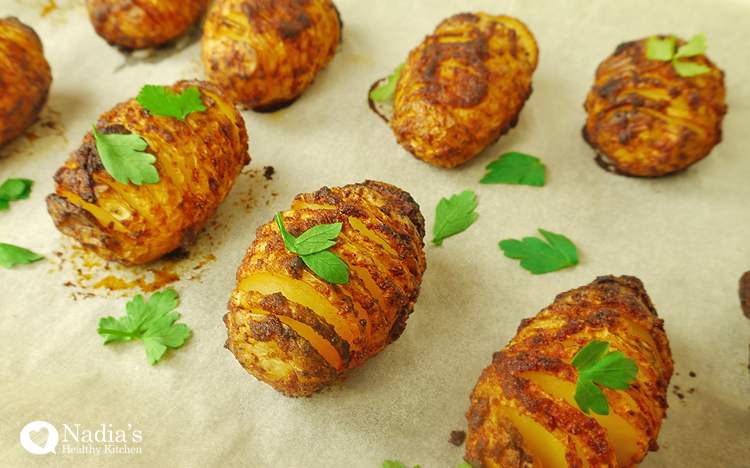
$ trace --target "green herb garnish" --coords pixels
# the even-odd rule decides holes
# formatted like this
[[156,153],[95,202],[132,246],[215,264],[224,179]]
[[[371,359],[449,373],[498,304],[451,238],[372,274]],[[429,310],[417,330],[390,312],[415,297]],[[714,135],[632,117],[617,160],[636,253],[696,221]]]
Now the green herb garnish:
[[31,192],[31,188],[34,182],[28,179],[7,179],[0,187],[0,210],[7,210],[9,207],[9,202],[28,198]]
[[[381,468],[407,468],[404,464],[398,461],[385,460],[383,463]],[[471,468],[468,462],[464,462],[456,468]],[[417,464],[414,468],[421,468]]]
[[40,260],[44,257],[27,249],[13,245],[4,243],[0,243],[0,266],[9,269],[18,264],[28,264]]
[[471,190],[467,190],[457,195],[452,195],[450,199],[441,198],[436,208],[436,215],[435,224],[433,228],[433,238],[431,242],[440,246],[444,238],[448,237],[461,232],[468,228],[477,218],[478,214],[473,211],[478,205],[478,201],[475,200],[475,193]]
[[696,56],[704,53],[708,47],[704,33],[699,33],[691,38],[689,42],[679,47],[675,54],[675,37],[671,36],[666,39],[660,39],[655,36],[650,37],[647,43],[646,57],[652,60],[667,61],[671,61],[676,72],[683,77],[690,77],[706,73],[710,71],[710,67],[700,64],[692,62],[681,61],[678,59]]
[[172,117],[183,121],[192,112],[201,112],[206,110],[201,99],[201,94],[197,87],[188,87],[180,95],[170,89],[159,86],[151,85],[144,85],[135,100],[153,115]]
[[104,345],[114,341],[129,341],[136,337],[143,342],[149,364],[154,365],[163,355],[167,348],[179,348],[191,334],[190,328],[183,324],[173,324],[179,317],[179,313],[170,311],[176,307],[178,302],[175,291],[171,289],[163,292],[154,292],[147,304],[139,293],[132,300],[126,304],[126,316],[119,319],[111,317],[101,318],[97,332],[105,338]]
[[393,74],[388,76],[387,83],[372,90],[369,96],[372,101],[385,101],[392,98],[395,92],[396,86],[402,70],[406,63],[402,63],[395,68]]
[[521,240],[509,239],[500,241],[499,245],[506,257],[522,260],[519,265],[534,274],[548,273],[566,267],[578,264],[578,256],[576,247],[567,237],[540,229],[539,231],[549,243],[535,237],[526,237]]
[[489,172],[479,181],[483,184],[514,184],[538,186],[543,186],[545,182],[545,165],[536,157],[516,152],[509,152],[501,156],[486,167]]
[[154,165],[156,159],[154,155],[145,152],[149,144],[141,137],[134,134],[100,134],[92,124],[93,133],[100,158],[104,167],[113,178],[123,184],[128,184],[129,179],[134,185],[140,185],[144,183],[153,184],[161,181]]
[[620,351],[614,351],[607,354],[610,346],[609,342],[594,339],[578,351],[571,363],[578,371],[578,381],[574,398],[579,407],[587,415],[590,410],[599,415],[609,415],[609,409],[608,402],[602,390],[594,384],[599,384],[617,390],[626,390],[631,388],[630,383],[635,382],[639,369],[635,361]]
[[336,244],[335,239],[341,231],[342,223],[325,224],[314,226],[295,238],[285,229],[281,216],[278,212],[275,217],[276,222],[287,250],[298,255],[310,270],[328,283],[345,284],[349,282],[349,269],[346,263],[337,255],[328,249]]

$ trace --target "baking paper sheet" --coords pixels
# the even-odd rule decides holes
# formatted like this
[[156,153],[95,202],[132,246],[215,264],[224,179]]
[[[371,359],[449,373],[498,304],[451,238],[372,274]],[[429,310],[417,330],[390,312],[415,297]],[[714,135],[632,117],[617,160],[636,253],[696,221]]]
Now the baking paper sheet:
[[[737,280],[750,266],[750,51],[750,1],[651,0],[608,1],[570,0],[423,0],[335,1],[344,23],[343,40],[334,59],[294,105],[270,115],[245,111],[252,161],[186,259],[160,261],[130,270],[98,259],[56,231],[43,198],[53,191],[53,175],[102,113],[137,94],[143,84],[171,84],[182,78],[204,78],[198,41],[167,57],[126,57],[93,33],[83,0],[1,0],[0,16],[16,16],[39,32],[53,75],[51,93],[40,120],[22,137],[0,149],[0,180],[22,177],[35,180],[31,197],[0,213],[0,241],[20,245],[46,256],[40,262],[0,272],[0,465],[21,467],[118,466],[379,467],[385,458],[427,468],[453,468],[460,463],[465,449],[448,443],[451,431],[465,429],[470,392],[493,353],[508,344],[521,320],[551,303],[556,295],[607,274],[639,276],[665,322],[677,370],[669,389],[669,410],[658,441],[662,449],[647,456],[642,467],[750,467],[750,376],[747,369],[750,321],[741,314]],[[409,191],[421,206],[430,232],[438,200],[471,188],[477,193],[479,220],[466,231],[437,246],[426,245],[427,268],[420,297],[402,338],[326,391],[308,398],[288,399],[246,373],[223,346],[227,334],[222,320],[240,262],[258,227],[289,206],[295,194],[367,179],[383,180]],[[367,106],[368,86],[391,71],[443,19],[456,13],[482,11],[516,16],[531,28],[540,48],[540,63],[533,77],[533,92],[515,128],[473,160],[454,170],[436,168],[415,159],[398,145],[392,132]],[[650,180],[615,176],[598,167],[580,132],[586,116],[582,106],[598,64],[622,42],[661,33],[689,37],[704,30],[710,44],[707,54],[726,74],[728,113],[723,123],[724,139],[705,160],[674,176]],[[173,287],[179,296],[180,321],[194,330],[183,348],[168,351],[157,365],[149,366],[140,342],[103,344],[96,330],[100,316],[124,316],[126,302],[136,294]],[[579,246],[580,265],[536,277],[502,255],[497,241],[536,235],[538,227],[566,235]],[[507,150],[537,155],[548,167],[545,187],[479,185],[485,166]],[[24,426],[42,420],[60,433],[56,453],[30,454],[20,442]],[[113,442],[82,442],[84,432],[105,437]],[[140,453],[105,453],[106,449],[128,450]],[[127,442],[115,441],[119,430]]]

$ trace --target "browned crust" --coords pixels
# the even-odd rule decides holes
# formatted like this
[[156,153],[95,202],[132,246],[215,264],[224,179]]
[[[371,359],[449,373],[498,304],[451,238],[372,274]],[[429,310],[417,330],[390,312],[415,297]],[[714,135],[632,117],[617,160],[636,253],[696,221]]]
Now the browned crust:
[[741,277],[739,285],[739,293],[741,304],[742,309],[746,317],[750,318],[750,270]]
[[116,45],[131,49],[138,49],[159,46],[181,35],[203,15],[211,0],[161,0],[157,2],[140,0],[86,0],[90,19],[97,34],[103,38],[111,45]]
[[[639,433],[639,452],[630,466],[636,466],[649,450],[654,449],[667,406],[666,394],[673,367],[671,355],[663,326],[641,282],[636,277],[599,277],[589,285],[560,294],[551,305],[532,318],[523,321],[516,336],[506,348],[494,354],[492,364],[484,370],[471,396],[472,407],[467,414],[469,429],[465,459],[473,466],[540,466],[523,442],[520,433],[512,431],[512,422],[502,419],[501,406],[513,407],[543,426],[564,444],[566,435],[585,447],[582,452],[590,466],[615,466],[614,452],[609,444],[606,430],[595,420],[565,401],[551,396],[531,379],[521,376],[525,371],[541,372],[574,384],[578,377],[577,371],[569,363],[581,347],[589,342],[594,333],[606,333],[613,349],[619,349],[637,362],[640,370],[637,380],[626,393],[638,406],[638,411],[634,411],[620,392],[603,387],[611,409]],[[656,349],[631,331],[628,321],[637,324],[649,333]],[[565,456],[569,466],[580,466],[579,451],[568,446]]]
[[41,40],[33,29],[13,17],[0,19],[0,87],[3,91],[0,95],[0,146],[23,133],[37,118],[47,99],[52,79],[50,67],[44,56]]
[[[300,258],[287,250],[274,220],[260,227],[253,242],[237,272],[237,287],[230,302],[230,311],[238,302],[237,295],[242,293],[239,288],[250,289],[249,297],[257,297],[251,288],[267,274],[290,278],[306,285],[318,294],[336,310],[334,322],[320,318],[322,322],[331,324],[335,329],[318,331],[319,336],[337,346],[332,340],[341,338],[348,346],[348,355],[338,348],[343,360],[341,372],[357,367],[383,349],[400,335],[417,299],[424,268],[423,240],[420,234],[424,232],[423,217],[411,196],[388,184],[368,181],[364,183],[332,188],[325,187],[311,194],[301,194],[296,197],[291,210],[281,214],[285,229],[295,237],[319,224],[342,223],[342,230],[331,250],[351,266],[349,284],[332,284],[324,281],[308,269]],[[257,360],[239,356],[246,370],[288,396],[303,396],[313,392],[313,386],[298,388],[291,373],[288,382],[282,377],[267,378],[268,373],[283,366],[258,355]],[[276,292],[263,309],[271,314],[288,316],[309,324],[314,323],[313,316],[323,314],[296,303],[295,313],[285,307],[293,302]],[[350,223],[354,217],[373,231],[383,233],[384,239],[368,237]],[[234,337],[236,329],[228,330],[229,348],[236,349],[231,343],[236,340],[245,341],[242,335]],[[298,361],[305,368],[315,365],[315,359],[306,361],[300,357]],[[331,379],[321,379],[317,388],[323,388]],[[395,253],[387,250],[380,242],[385,242]],[[372,228],[379,225],[388,226],[378,231]],[[411,262],[414,266],[414,272],[405,266]],[[291,392],[290,385],[297,389]]]
[[[705,157],[722,138],[721,123],[726,110],[723,74],[705,55],[681,59],[710,67],[709,73],[691,77],[682,77],[677,74],[671,62],[646,59],[647,38],[624,43],[597,68],[594,84],[584,106],[589,115],[582,133],[586,142],[623,174],[646,177],[662,176],[683,169]],[[676,48],[686,42],[677,38]],[[657,36],[662,39],[668,36]]]
[[222,88],[227,96],[238,104],[263,112],[275,111],[292,103],[312,82],[316,73],[332,59],[336,52],[341,35],[341,22],[337,11],[331,0],[217,0],[209,10],[202,40],[202,58],[208,79]]
[[[155,165],[161,180],[156,184],[121,184],[113,179],[102,166],[92,133],[87,132],[82,144],[55,175],[56,193],[48,199],[48,208],[58,229],[75,238],[104,258],[128,265],[143,264],[180,247],[195,243],[198,234],[230,191],[242,167],[249,162],[247,135],[243,119],[235,107],[223,98],[219,89],[210,83],[193,80],[179,82],[170,88],[179,92],[193,85],[201,91],[206,111],[190,114],[185,121],[152,115],[133,99],[118,105],[101,116],[95,127],[99,133],[138,134],[148,143],[147,151],[157,157]],[[116,205],[116,214],[102,221],[93,209],[108,212]],[[179,174],[184,180],[173,179],[171,174]]]
[[397,83],[394,100],[394,114],[390,123],[399,143],[417,158],[441,167],[456,167],[476,155],[515,125],[520,112],[531,93],[531,75],[536,67],[538,51],[533,36],[523,24],[514,18],[477,13],[456,15],[443,21],[417,48],[411,51]]

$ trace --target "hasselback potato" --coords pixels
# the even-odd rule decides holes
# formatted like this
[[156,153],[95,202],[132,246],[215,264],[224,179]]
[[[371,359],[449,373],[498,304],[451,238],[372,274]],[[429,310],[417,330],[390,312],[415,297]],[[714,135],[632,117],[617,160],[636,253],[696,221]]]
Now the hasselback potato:
[[[474,467],[636,467],[649,450],[657,450],[656,440],[667,408],[666,393],[673,370],[670,348],[660,319],[641,283],[636,277],[599,277],[589,285],[561,294],[535,317],[523,321],[511,343],[493,356],[493,363],[484,370],[471,396],[471,408],[467,415],[469,426],[465,459]],[[615,390],[599,385],[609,403],[609,415],[585,414],[574,400],[578,372],[571,362],[580,349],[594,339],[610,342],[610,350],[619,350],[638,365],[637,379],[628,390]]]
[[331,250],[349,266],[349,283],[333,285],[313,273],[300,258],[286,249],[276,223],[270,222],[260,227],[237,272],[237,286],[232,294],[224,320],[229,332],[226,346],[248,372],[288,396],[305,396],[331,382],[340,373],[359,366],[401,335],[418,295],[425,264],[423,250],[424,222],[418,206],[409,194],[393,186],[379,182],[368,181],[338,188],[323,188],[313,194],[300,194],[295,199],[290,210],[282,214],[284,226],[295,238],[315,225],[340,223],[344,225]]
[[411,51],[396,86],[394,101],[394,114],[390,123],[399,143],[417,158],[438,166],[453,168],[472,158],[516,124],[520,112],[532,91],[531,76],[537,65],[538,51],[533,35],[519,20],[505,16],[495,16],[479,13],[457,15],[445,20],[415,49]]
[[50,68],[44,56],[42,43],[33,29],[12,17],[0,19],[0,146],[19,135],[36,120],[47,98],[52,78]]
[[105,39],[109,44],[121,46],[130,49],[138,49],[157,46],[165,43],[181,35],[202,16],[211,0],[161,0],[157,1],[123,0],[87,0],[87,5],[91,21],[98,35]]
[[146,151],[156,157],[155,167],[160,177],[159,183],[138,185],[117,182],[103,167],[92,132],[87,133],[82,144],[55,174],[56,192],[47,197],[47,205],[56,227],[102,257],[126,265],[141,264],[157,258],[179,247],[193,244],[201,227],[205,225],[228,194],[241,170],[249,161],[247,135],[243,119],[233,104],[224,98],[219,90],[209,83],[198,81],[181,81],[167,88],[179,94],[189,87],[197,87],[206,111],[189,113],[184,121],[175,118],[152,115],[134,99],[121,103],[102,115],[96,125],[97,132],[104,134],[137,134],[148,144]]
[[[635,176],[650,177],[662,176],[682,169],[707,156],[713,147],[721,141],[722,134],[721,123],[726,110],[723,74],[704,54],[679,60],[707,66],[711,69],[707,73],[685,77],[678,75],[671,61],[652,60],[646,57],[648,38],[621,44],[611,56],[601,63],[596,72],[595,82],[584,105],[588,115],[583,131],[583,137],[605,161],[622,173]],[[676,39],[676,47],[683,45],[686,41]]]
[[202,58],[208,79],[222,88],[225,94],[236,103],[255,110],[275,110],[288,104],[298,97],[312,82],[315,74],[335,56],[341,33],[341,22],[337,11],[331,0],[218,0],[210,9],[204,28],[202,43]]

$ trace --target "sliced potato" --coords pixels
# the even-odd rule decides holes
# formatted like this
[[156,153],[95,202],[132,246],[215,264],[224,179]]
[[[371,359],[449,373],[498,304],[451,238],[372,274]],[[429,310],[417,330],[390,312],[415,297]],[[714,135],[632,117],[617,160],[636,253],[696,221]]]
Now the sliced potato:
[[138,185],[118,183],[103,167],[92,132],[87,133],[82,144],[55,175],[56,191],[47,197],[48,209],[59,231],[78,240],[84,246],[106,259],[129,265],[141,264],[155,259],[179,247],[194,244],[198,234],[228,194],[241,170],[249,161],[247,135],[243,118],[231,102],[227,101],[215,86],[202,81],[182,81],[169,88],[177,94],[191,86],[198,87],[206,111],[190,113],[184,121],[169,117],[152,115],[133,99],[118,105],[101,116],[96,128],[100,134],[137,134],[148,143],[147,152],[156,156],[155,166],[160,177],[159,183]]
[[524,24],[514,18],[477,13],[456,15],[445,20],[415,49],[411,51],[396,86],[394,101],[394,113],[390,123],[399,143],[417,158],[438,166],[453,168],[474,157],[516,124],[520,112],[531,93],[531,76],[537,65],[538,51],[534,37]]
[[227,347],[248,372],[288,396],[305,396],[327,385],[340,373],[359,366],[400,336],[417,299],[425,266],[423,250],[424,222],[418,206],[406,192],[384,183],[368,181],[363,183],[337,188],[324,188],[314,193],[297,195],[290,211],[282,213],[285,228],[295,237],[319,224],[342,223],[342,230],[331,250],[349,266],[349,282],[345,284],[328,283],[310,270],[299,257],[287,250],[274,221],[260,227],[237,272],[237,285],[228,304],[229,311],[224,318],[228,331]]
[[44,56],[42,43],[34,30],[13,17],[0,19],[0,91],[0,146],[24,132],[37,118],[47,99],[52,79],[50,67]]
[[[589,285],[561,294],[553,303],[533,318],[524,320],[510,344],[494,355],[492,364],[484,370],[471,396],[471,408],[467,415],[469,426],[465,459],[474,467],[636,467],[650,450],[657,450],[656,440],[667,408],[666,393],[673,370],[673,362],[663,326],[640,281],[636,277],[600,277]],[[578,372],[571,362],[580,349],[593,339],[610,342],[610,351],[619,350],[635,361],[639,368],[637,379],[628,390],[615,390],[600,386],[607,398],[610,410],[609,415],[585,414],[574,400]]]
[[316,73],[333,58],[337,49],[341,32],[341,22],[337,11],[331,0],[218,0],[210,9],[204,28],[202,43],[202,58],[208,79],[220,87],[228,97],[238,104],[259,111],[271,111],[288,105],[310,86]]
[[203,15],[211,0],[150,0],[146,1],[134,0],[86,0],[91,21],[98,35],[105,39],[111,45],[116,45],[131,49],[138,49],[159,46],[181,35]]
[[[705,55],[679,59],[709,67],[709,73],[684,78],[676,72],[672,62],[647,59],[646,54],[648,37],[640,40],[621,44],[597,69],[594,85],[589,93],[584,106],[589,115],[583,130],[583,137],[597,152],[605,166],[611,165],[622,174],[645,177],[661,176],[683,169],[707,156],[713,147],[721,141],[721,123],[726,110],[723,74]],[[676,47],[683,45],[686,41],[676,39]]]

